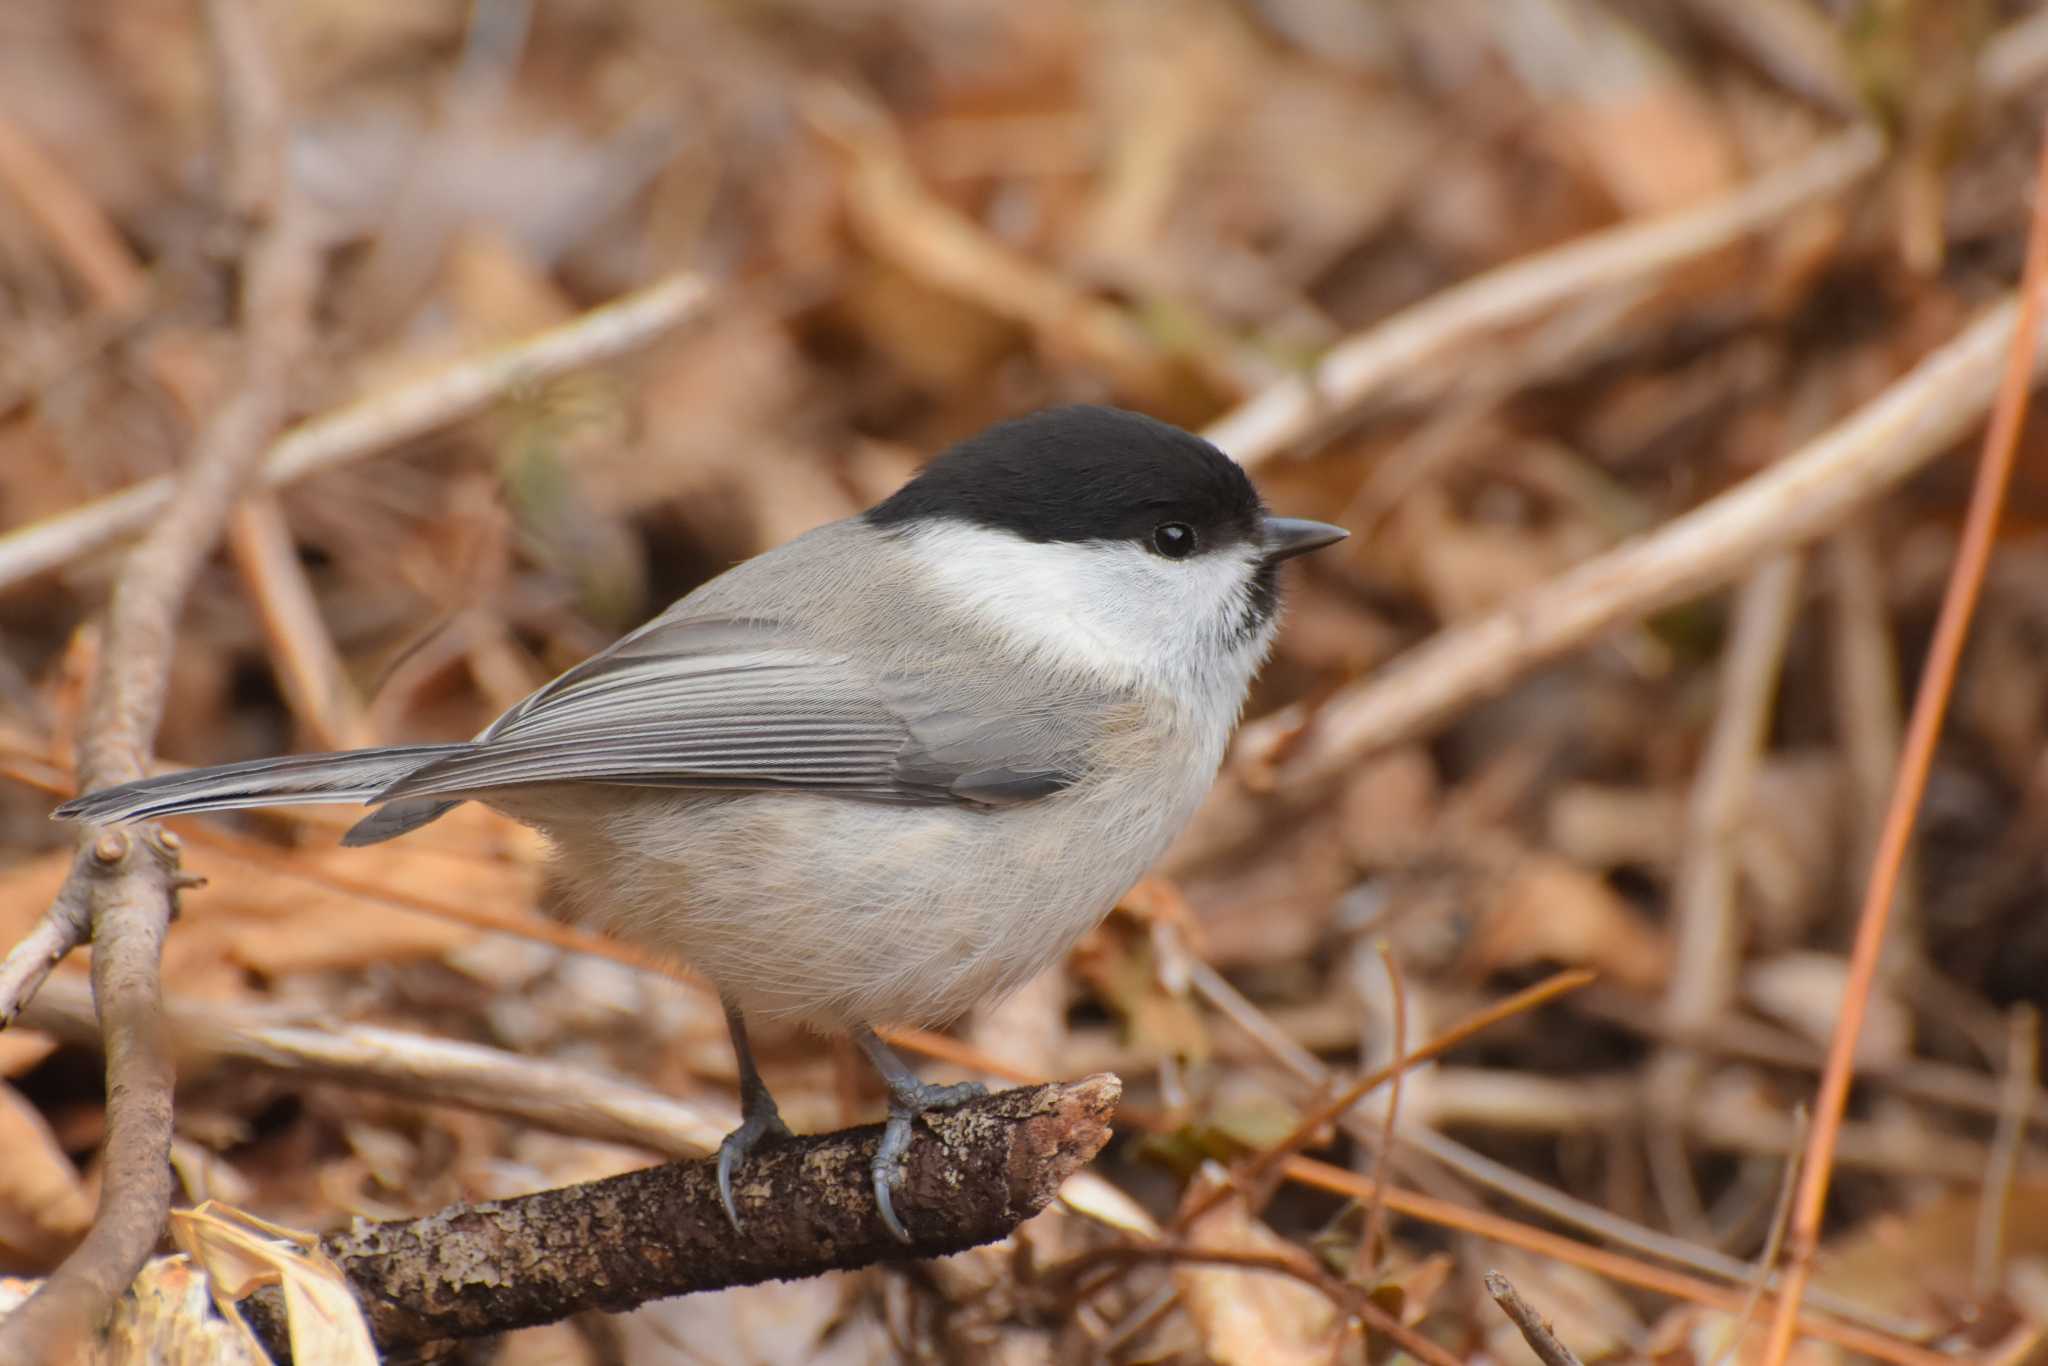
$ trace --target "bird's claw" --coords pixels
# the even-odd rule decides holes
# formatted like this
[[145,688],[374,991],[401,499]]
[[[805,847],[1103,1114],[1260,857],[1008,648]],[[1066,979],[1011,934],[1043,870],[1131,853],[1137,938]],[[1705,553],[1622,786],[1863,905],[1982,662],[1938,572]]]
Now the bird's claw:
[[749,1106],[739,1127],[727,1134],[720,1143],[717,1166],[717,1185],[722,1205],[734,1232],[741,1232],[741,1222],[732,1191],[732,1175],[758,1144],[766,1140],[781,1140],[792,1136],[771,1099],[763,1106]]
[[908,1244],[913,1240],[893,1209],[893,1195],[902,1177],[916,1121],[930,1111],[951,1109],[988,1095],[987,1088],[978,1083],[968,1082],[943,1086],[920,1084],[892,1089],[889,1116],[870,1169],[878,1211],[883,1224],[898,1242]]

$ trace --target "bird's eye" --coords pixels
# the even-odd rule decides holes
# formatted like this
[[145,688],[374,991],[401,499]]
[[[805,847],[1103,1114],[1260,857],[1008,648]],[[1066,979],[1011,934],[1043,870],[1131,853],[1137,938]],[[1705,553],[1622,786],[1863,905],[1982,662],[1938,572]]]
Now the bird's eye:
[[1152,545],[1155,551],[1162,556],[1171,559],[1185,558],[1196,549],[1196,534],[1191,526],[1178,522],[1165,522],[1155,528],[1152,534]]

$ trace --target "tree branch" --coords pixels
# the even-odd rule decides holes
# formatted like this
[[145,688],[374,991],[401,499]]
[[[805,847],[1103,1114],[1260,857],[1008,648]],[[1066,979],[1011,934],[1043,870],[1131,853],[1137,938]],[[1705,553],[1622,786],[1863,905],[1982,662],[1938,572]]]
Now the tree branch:
[[[616,1311],[681,1294],[949,1254],[998,1239],[1051,1203],[1062,1183],[1105,1145],[1122,1083],[1103,1073],[1079,1081],[1009,1090],[924,1119],[913,1142],[898,1204],[915,1241],[899,1244],[879,1222],[868,1168],[882,1129],[873,1125],[764,1146],[749,1157],[736,1191],[745,1231],[734,1232],[719,1205],[714,1158],[695,1159],[508,1200],[456,1205],[417,1220],[364,1223],[321,1240],[320,1251],[343,1267],[383,1353],[553,1321],[589,1309]],[[274,1356],[286,1360],[280,1296],[266,1289],[242,1305]]]
[[[265,53],[258,16],[243,0],[214,0],[208,10],[239,209],[254,221],[240,306],[245,323],[242,384],[203,429],[171,505],[129,559],[113,595],[80,754],[81,788],[89,790],[142,776],[162,708],[181,602],[283,414],[289,376],[306,348],[318,263],[301,207],[285,186],[283,97]],[[142,831],[85,830],[68,881],[45,917],[0,967],[0,1023],[4,1023],[89,930],[94,945],[92,979],[107,1060],[107,1132],[102,1189],[94,1224],[80,1245],[28,1302],[0,1322],[0,1360],[59,1360],[79,1333],[121,1293],[156,1245],[169,1202],[173,1070],[161,1013],[161,948],[180,882],[175,839],[147,827]]]

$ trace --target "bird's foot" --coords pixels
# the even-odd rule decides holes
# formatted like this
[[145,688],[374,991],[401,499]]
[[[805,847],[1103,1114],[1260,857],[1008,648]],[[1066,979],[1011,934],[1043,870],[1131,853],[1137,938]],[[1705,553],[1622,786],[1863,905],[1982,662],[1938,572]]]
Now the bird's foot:
[[916,1121],[930,1111],[951,1109],[988,1095],[986,1086],[971,1082],[941,1086],[891,1078],[889,1115],[882,1138],[870,1168],[878,1211],[885,1226],[899,1242],[908,1244],[913,1240],[893,1209],[894,1192],[901,1180]]
[[729,1221],[736,1233],[741,1231],[741,1223],[732,1191],[732,1178],[739,1166],[762,1141],[788,1139],[793,1135],[781,1118],[773,1100],[763,1087],[756,1096],[747,1097],[742,1124],[724,1137],[718,1150],[717,1181],[720,1199]]

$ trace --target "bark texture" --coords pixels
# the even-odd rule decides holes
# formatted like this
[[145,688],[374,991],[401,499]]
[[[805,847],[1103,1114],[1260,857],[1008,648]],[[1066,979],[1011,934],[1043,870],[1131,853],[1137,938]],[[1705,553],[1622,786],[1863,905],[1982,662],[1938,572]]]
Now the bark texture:
[[[758,1148],[734,1185],[744,1232],[731,1228],[717,1198],[714,1159],[694,1159],[508,1200],[457,1205],[416,1220],[361,1224],[323,1239],[321,1247],[348,1275],[381,1351],[389,1353],[561,1319],[587,1309],[618,1311],[672,1295],[949,1254],[1000,1238],[1051,1201],[1062,1183],[1106,1144],[1122,1083],[1105,1073],[1074,1082],[1009,1090],[921,1121],[895,1205],[914,1241],[898,1244],[878,1219],[868,1169],[882,1130],[878,1124]],[[276,1358],[286,1360],[279,1300],[261,1291],[243,1305]]]

